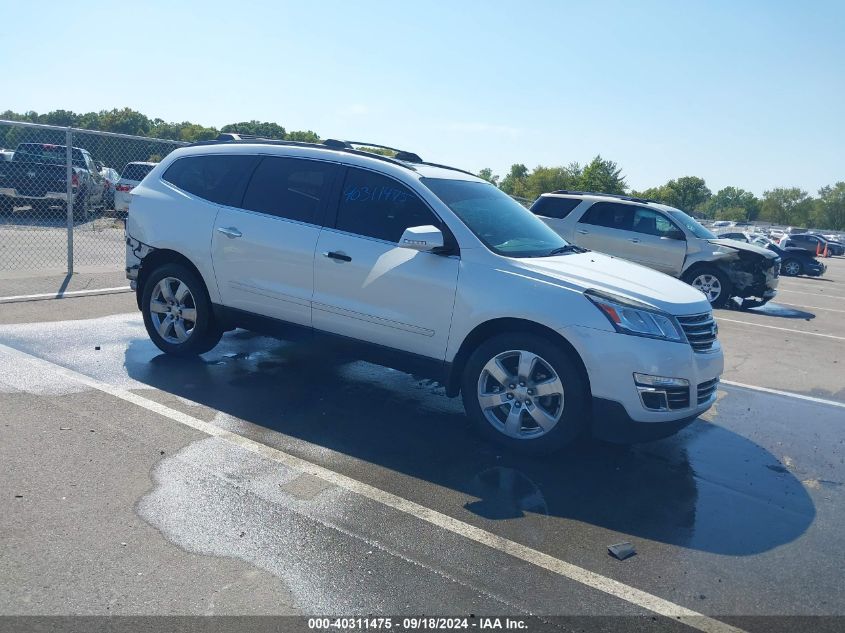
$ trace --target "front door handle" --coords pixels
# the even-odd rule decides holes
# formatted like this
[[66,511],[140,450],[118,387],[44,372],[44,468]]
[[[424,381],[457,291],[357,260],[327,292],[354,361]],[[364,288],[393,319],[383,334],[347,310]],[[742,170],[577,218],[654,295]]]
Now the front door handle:
[[588,235],[588,231],[583,229],[577,229],[577,233],[586,235],[587,233]]
[[242,236],[242,234],[237,228],[233,227],[218,227],[217,231],[225,235],[230,238],[237,238]]
[[351,257],[343,253],[339,252],[329,251],[331,252],[324,252],[322,256],[333,259],[337,261],[349,262],[353,261]]
[[630,238],[630,240],[629,241],[633,243],[639,243],[640,241],[640,239],[636,238]]

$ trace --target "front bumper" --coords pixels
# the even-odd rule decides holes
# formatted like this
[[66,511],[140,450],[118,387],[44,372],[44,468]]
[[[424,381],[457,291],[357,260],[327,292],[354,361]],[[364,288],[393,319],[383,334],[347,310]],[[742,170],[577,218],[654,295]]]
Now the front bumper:
[[[713,348],[706,352],[694,352],[690,345],[621,334],[615,332],[573,325],[559,332],[573,345],[583,361],[588,374],[593,402],[593,434],[609,441],[629,441],[633,437],[651,438],[662,437],[681,429],[712,406],[716,397],[715,390],[699,404],[698,388],[718,378],[723,371],[724,363],[721,346],[717,340]],[[635,373],[686,379],[690,386],[688,406],[672,410],[658,411],[647,409],[643,403],[633,377]]]

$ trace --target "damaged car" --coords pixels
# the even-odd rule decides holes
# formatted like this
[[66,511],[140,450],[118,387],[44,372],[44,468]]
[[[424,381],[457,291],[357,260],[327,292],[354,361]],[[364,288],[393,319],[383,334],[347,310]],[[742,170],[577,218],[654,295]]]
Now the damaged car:
[[713,307],[725,307],[732,298],[742,309],[762,305],[775,297],[780,269],[780,259],[777,253],[755,245],[718,237],[681,210],[649,200],[630,196],[562,190],[540,195],[530,209],[566,240],[579,246],[629,260],[679,278],[701,291]]

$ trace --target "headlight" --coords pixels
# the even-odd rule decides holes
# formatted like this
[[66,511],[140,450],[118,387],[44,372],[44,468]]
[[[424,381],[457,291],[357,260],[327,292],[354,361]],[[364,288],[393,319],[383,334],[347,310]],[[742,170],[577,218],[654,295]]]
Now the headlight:
[[629,299],[592,290],[588,290],[584,294],[608,319],[619,333],[660,339],[678,342],[687,342],[682,329],[674,317]]

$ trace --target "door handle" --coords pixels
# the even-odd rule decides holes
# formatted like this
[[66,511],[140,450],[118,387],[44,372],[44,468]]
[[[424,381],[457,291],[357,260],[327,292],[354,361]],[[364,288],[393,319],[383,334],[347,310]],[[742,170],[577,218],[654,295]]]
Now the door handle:
[[636,238],[630,238],[629,241],[633,243],[640,243],[640,239]]
[[349,262],[353,261],[351,257],[343,253],[339,252],[329,251],[331,252],[324,252],[322,256],[338,261]]
[[581,229],[577,229],[577,233],[581,234],[585,234],[585,235],[589,233],[587,230]]
[[238,229],[234,227],[218,227],[217,231],[225,235],[230,238],[234,238],[241,237],[242,233]]

